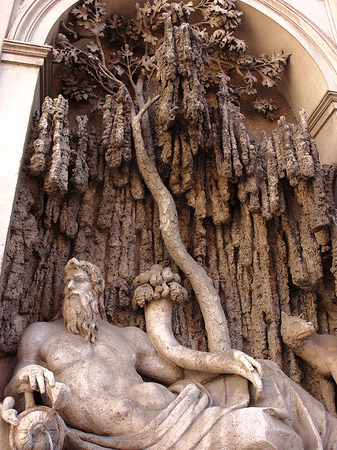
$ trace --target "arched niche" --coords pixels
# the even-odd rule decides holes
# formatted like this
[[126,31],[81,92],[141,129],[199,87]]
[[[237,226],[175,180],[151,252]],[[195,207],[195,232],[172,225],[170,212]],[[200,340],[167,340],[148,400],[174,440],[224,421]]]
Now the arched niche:
[[[0,206],[2,213],[0,221],[0,256],[5,255],[5,246],[20,167],[22,155],[32,114],[39,107],[42,97],[47,94],[50,81],[50,47],[57,32],[59,22],[77,2],[76,0],[27,0],[22,3],[3,44],[2,60],[0,66],[0,75],[2,131],[0,135],[2,152],[1,156],[2,160],[0,178]],[[264,51],[270,52],[281,49],[292,53],[289,69],[279,87],[295,113],[302,107],[306,109],[313,134],[316,138],[323,162],[337,162],[336,142],[337,128],[337,53],[333,45],[311,22],[282,0],[276,0],[271,3],[265,0],[240,0],[237,5],[245,12],[241,33],[248,43],[250,52],[258,54]],[[135,0],[115,0],[109,3],[109,9],[126,14],[134,7]]]
[[294,8],[282,0],[271,2],[263,0],[242,0],[238,2],[238,7],[244,12],[240,33],[249,45],[248,51],[258,55],[264,52],[270,53],[282,49],[291,53],[289,66],[278,87],[287,100],[296,115],[302,107],[306,110],[311,132],[315,138],[320,152],[322,163],[333,163],[337,161],[337,148],[336,144],[337,124],[337,54],[336,47],[316,25]]

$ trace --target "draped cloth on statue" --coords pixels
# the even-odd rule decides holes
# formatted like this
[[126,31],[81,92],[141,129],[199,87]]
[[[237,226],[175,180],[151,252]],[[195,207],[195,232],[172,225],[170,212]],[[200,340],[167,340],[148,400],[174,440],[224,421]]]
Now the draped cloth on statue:
[[[175,400],[152,421],[139,432],[123,436],[104,437],[75,430],[69,428],[67,439],[69,448],[93,450],[113,449],[126,450],[183,450],[195,449],[207,450],[266,450],[270,449],[289,450],[337,450],[337,420],[324,411],[323,406],[287,377],[273,362],[261,361],[264,372],[264,387],[263,396],[258,404],[247,407],[233,406],[229,407],[211,406],[209,396],[194,384],[187,384]],[[223,376],[224,384],[228,377]]]

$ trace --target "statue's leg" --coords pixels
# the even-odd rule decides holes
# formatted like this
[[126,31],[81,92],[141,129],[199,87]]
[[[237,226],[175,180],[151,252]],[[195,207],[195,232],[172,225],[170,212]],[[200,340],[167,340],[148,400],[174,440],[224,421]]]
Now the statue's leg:
[[[302,439],[294,430],[281,419],[276,416],[279,415],[283,418],[282,411],[280,415],[276,410],[262,408],[251,407],[229,411],[223,410],[221,419],[216,423],[196,446],[198,450],[267,450],[304,450]],[[213,411],[221,408],[214,407],[204,412],[204,420],[207,420],[208,415],[212,416]]]
[[225,430],[226,441],[230,443],[223,450],[237,449],[244,450],[304,450],[303,442],[299,435],[289,426],[282,420],[269,414],[276,411],[267,411],[262,408],[247,408],[234,411],[229,415],[233,423]]

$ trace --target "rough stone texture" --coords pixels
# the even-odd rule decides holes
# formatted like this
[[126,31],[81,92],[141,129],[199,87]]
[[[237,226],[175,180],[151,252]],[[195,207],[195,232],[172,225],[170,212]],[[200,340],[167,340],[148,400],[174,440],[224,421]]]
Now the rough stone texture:
[[[320,168],[316,146],[308,132],[304,116],[299,126],[291,125],[281,118],[271,137],[263,133],[259,145],[249,139],[244,119],[238,108],[229,102],[224,83],[211,107],[202,96],[201,87],[192,83],[198,60],[189,60],[192,69],[187,75],[179,69],[180,56],[173,75],[162,69],[161,75],[174,91],[175,82],[194,106],[185,111],[194,111],[198,96],[200,116],[183,117],[175,112],[175,99],[173,90],[170,99],[164,97],[150,112],[146,127],[161,176],[174,195],[178,211],[182,238],[190,254],[206,269],[219,293],[227,318],[233,348],[241,349],[256,358],[268,358],[277,362],[295,381],[299,381],[333,412],[333,408],[326,400],[334,389],[333,384],[315,375],[305,363],[298,364],[292,352],[283,345],[280,336],[280,311],[295,315],[303,313],[305,318],[318,325],[320,332],[334,334],[337,327],[336,287],[334,277],[337,271],[337,230],[333,190],[335,167]],[[19,338],[27,325],[38,320],[50,320],[59,315],[63,267],[71,255],[91,261],[100,267],[106,280],[105,302],[108,319],[115,324],[145,327],[142,312],[131,310],[132,281],[138,273],[147,270],[151,264],[173,265],[159,231],[158,211],[139,174],[133,151],[129,118],[130,106],[121,89],[114,100],[107,95],[101,118],[90,120],[84,115],[68,118],[68,104],[63,98],[45,100],[39,122],[34,123],[20,183],[18,200],[12,223],[10,243],[6,259],[3,296],[1,306],[1,355],[14,353]],[[184,286],[189,294],[189,301],[174,308],[173,327],[179,341],[193,348],[205,350],[207,345],[200,312],[189,284],[181,273]],[[189,39],[191,30],[174,31],[170,34],[178,40]],[[165,52],[169,68],[169,41]],[[187,121],[193,121],[194,129],[185,126]],[[75,129],[69,130],[69,120]]]
[[[144,307],[147,334],[135,327],[116,327],[106,321],[104,302],[104,281],[97,266],[89,262],[72,258],[65,266],[62,314],[63,318],[49,323],[37,322],[30,325],[21,337],[16,370],[6,389],[0,412],[0,444],[2,450],[36,448],[95,450],[113,449],[130,450],[160,449],[209,450],[250,449],[306,450],[335,448],[337,441],[337,419],[326,412],[321,404],[286,376],[274,362],[263,360],[257,361],[239,350],[229,349],[219,352],[203,352],[181,346],[173,334],[171,323],[173,303],[187,301],[188,292],[181,285],[181,278],[168,267],[155,264],[134,279],[133,305]],[[34,391],[43,392],[43,405],[35,404]],[[10,441],[16,444],[9,447],[4,422],[11,425]],[[332,340],[331,351],[336,345],[336,336],[319,336]],[[318,366],[325,371],[324,364],[318,357]],[[247,379],[254,386],[249,389]],[[310,333],[315,329],[310,323]],[[282,330],[285,325],[283,313]]]

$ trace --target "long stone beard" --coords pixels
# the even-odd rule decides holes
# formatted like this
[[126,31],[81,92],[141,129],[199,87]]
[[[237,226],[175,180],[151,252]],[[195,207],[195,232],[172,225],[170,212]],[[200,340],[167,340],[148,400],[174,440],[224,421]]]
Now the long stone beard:
[[65,298],[63,304],[62,313],[67,331],[73,334],[79,334],[88,342],[95,343],[96,337],[98,330],[98,306],[92,291],[84,292],[71,296],[71,298]]

